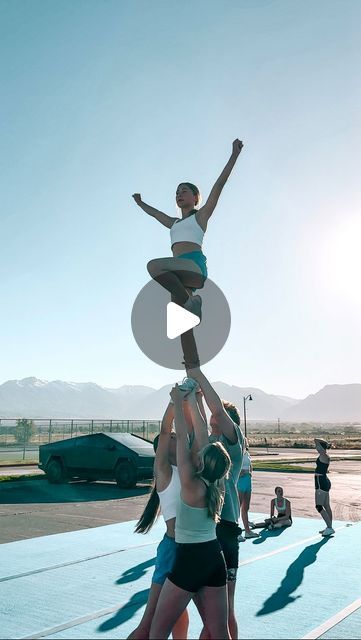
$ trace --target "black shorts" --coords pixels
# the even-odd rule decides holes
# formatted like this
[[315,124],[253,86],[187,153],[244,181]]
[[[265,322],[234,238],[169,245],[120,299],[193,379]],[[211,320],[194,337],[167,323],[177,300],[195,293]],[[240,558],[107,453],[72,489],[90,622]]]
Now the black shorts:
[[320,476],[315,475],[315,489],[317,490],[319,489],[325,491],[330,491],[331,485],[331,483],[329,479],[326,475],[318,475]]
[[195,593],[203,587],[207,586],[212,587],[220,587],[226,585],[227,579],[225,560],[219,543],[217,539],[208,542],[184,544],[180,543],[177,546],[175,563],[173,569],[168,578],[171,582],[180,588],[191,593]]
[[235,571],[238,569],[239,559],[239,541],[238,543],[239,529],[238,525],[239,524],[224,520],[220,520],[216,527],[216,534],[221,546],[224,556],[228,572],[231,570]]

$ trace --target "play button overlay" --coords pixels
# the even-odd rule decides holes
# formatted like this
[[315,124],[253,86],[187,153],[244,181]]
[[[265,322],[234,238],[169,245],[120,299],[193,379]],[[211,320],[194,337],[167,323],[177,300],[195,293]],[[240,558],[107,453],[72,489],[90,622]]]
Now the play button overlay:
[[194,314],[186,310],[181,306],[171,301],[170,293],[152,279],[141,289],[134,302],[131,317],[131,326],[136,343],[144,354],[155,363],[167,368],[177,370],[184,370],[181,336],[192,329],[193,331],[201,366],[210,361],[221,351],[227,340],[230,331],[231,323],[230,309],[226,298],[220,288],[208,278],[203,288],[196,293],[202,297],[202,321]]
[[169,302],[167,305],[167,337],[170,339],[174,339],[201,323],[199,317],[173,302]]

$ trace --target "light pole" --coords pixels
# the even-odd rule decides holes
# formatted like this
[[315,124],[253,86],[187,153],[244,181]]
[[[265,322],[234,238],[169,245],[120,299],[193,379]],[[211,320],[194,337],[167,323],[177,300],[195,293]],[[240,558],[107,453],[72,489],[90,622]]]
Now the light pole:
[[247,428],[246,409],[246,401],[248,400],[252,401],[253,400],[251,394],[246,395],[248,396],[243,396],[243,405],[244,423],[244,434],[246,438],[247,436]]

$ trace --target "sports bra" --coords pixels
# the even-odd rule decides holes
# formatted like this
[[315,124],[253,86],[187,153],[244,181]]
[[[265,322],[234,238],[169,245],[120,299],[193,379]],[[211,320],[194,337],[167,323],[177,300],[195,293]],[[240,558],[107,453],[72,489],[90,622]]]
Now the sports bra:
[[204,233],[205,233],[197,221],[196,216],[196,210],[193,211],[195,212],[185,218],[175,221],[170,230],[171,246],[178,242],[192,242],[201,246],[203,241]]
[[162,492],[157,492],[159,497],[160,503],[161,512],[163,517],[166,522],[171,519],[176,517],[177,510],[180,499],[180,494],[181,488],[179,474],[177,467],[171,464],[172,470],[172,476],[169,485]]
[[316,466],[315,473],[318,474],[322,475],[326,475],[328,470],[329,465],[329,461],[328,463],[321,462],[320,457],[318,457],[316,461]]
[[277,498],[275,501],[275,506],[278,512],[278,514],[282,513],[282,514],[286,512],[286,500],[287,499],[283,498],[283,503],[282,507],[279,507],[277,504]]

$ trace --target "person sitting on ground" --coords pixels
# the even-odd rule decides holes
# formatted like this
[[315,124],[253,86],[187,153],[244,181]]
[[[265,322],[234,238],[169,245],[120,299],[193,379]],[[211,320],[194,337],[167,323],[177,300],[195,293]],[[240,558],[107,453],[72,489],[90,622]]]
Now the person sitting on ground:
[[[257,523],[252,526],[252,529],[257,528],[268,528],[268,530],[284,528],[292,525],[291,504],[290,500],[284,497],[282,487],[277,486],[275,489],[276,498],[271,499],[270,514],[270,518],[266,518],[263,522]],[[277,510],[277,514],[275,517],[275,508]]]

